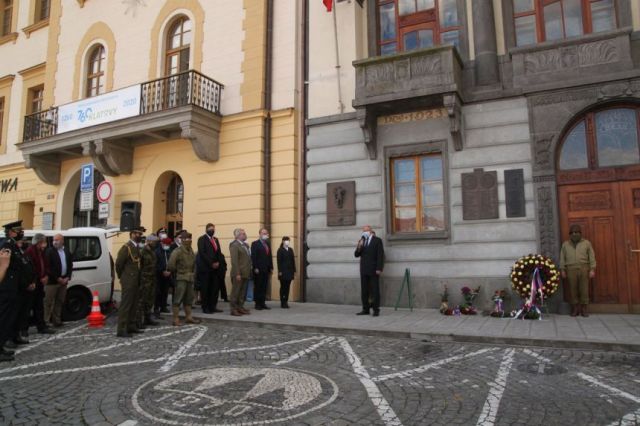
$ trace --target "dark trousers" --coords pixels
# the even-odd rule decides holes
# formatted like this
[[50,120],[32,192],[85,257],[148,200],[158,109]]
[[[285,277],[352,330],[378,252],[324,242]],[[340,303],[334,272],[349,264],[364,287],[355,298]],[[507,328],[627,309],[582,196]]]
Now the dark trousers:
[[16,310],[17,310],[14,328],[13,338],[16,338],[27,333],[29,326],[29,316],[33,302],[34,296],[34,291],[21,290],[18,296]]
[[280,301],[283,302],[288,302],[290,288],[291,280],[288,280],[280,279]]
[[17,312],[17,297],[14,295],[0,294],[0,351],[2,351],[4,345],[9,339],[13,337],[14,332],[14,328]]
[[219,280],[216,271],[209,270],[207,271],[199,272],[199,276],[201,296],[202,306],[203,312],[213,312],[217,307],[219,288]]
[[227,301],[228,301],[229,298],[228,297],[226,286],[223,279],[222,281],[219,286],[219,297],[224,300]]
[[160,272],[157,276],[155,294],[154,310],[157,314],[162,309],[167,307],[167,303],[169,291],[169,289],[172,285],[172,281],[171,277],[164,277]]
[[380,299],[379,276],[375,274],[371,275],[361,274],[361,292],[362,306],[364,311],[368,311],[372,307],[374,311],[378,311],[380,304]]
[[44,318],[44,299],[45,295],[44,290],[44,285],[40,284],[36,284],[36,288],[33,293],[32,314],[32,321],[36,326],[39,332],[47,328]]
[[265,305],[266,299],[266,293],[268,285],[269,274],[264,272],[259,273],[254,275],[254,298],[255,306],[259,307]]
[[138,305],[138,298],[140,282],[139,281],[127,282],[125,283],[121,281],[121,302],[118,311],[118,319],[117,332],[122,333],[137,328],[136,319],[136,312]]

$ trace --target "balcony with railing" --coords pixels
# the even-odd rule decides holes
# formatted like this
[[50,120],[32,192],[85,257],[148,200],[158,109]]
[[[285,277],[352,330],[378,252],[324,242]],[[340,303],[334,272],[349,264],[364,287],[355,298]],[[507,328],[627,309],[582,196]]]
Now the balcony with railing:
[[25,116],[23,134],[23,142],[19,145],[27,167],[32,168],[45,183],[58,185],[60,177],[60,164],[65,159],[82,156],[91,156],[95,166],[105,175],[112,176],[132,173],[134,146],[178,138],[189,139],[197,156],[204,161],[210,162],[218,160],[220,121],[221,123],[220,105],[223,85],[199,72],[191,70],[125,88]]

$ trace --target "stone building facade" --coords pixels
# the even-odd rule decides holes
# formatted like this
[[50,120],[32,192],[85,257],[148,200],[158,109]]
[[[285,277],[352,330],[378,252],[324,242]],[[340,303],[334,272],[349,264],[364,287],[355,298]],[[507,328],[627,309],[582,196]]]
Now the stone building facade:
[[[510,286],[508,276],[512,263],[523,254],[542,253],[556,259],[571,224],[579,223],[598,254],[598,273],[591,292],[594,309],[606,312],[640,312],[640,215],[639,93],[640,79],[640,3],[632,1],[447,0],[419,1],[336,1],[330,14],[319,1],[309,6],[309,104],[306,123],[306,169],[307,301],[359,304],[358,266],[353,251],[363,224],[370,224],[385,243],[386,264],[382,279],[383,305],[394,305],[406,268],[410,271],[417,306],[437,307],[445,284],[456,303],[460,286],[481,287],[480,308],[490,308],[493,291]],[[355,181],[355,199],[355,220],[341,226],[328,220],[335,210],[333,188]],[[550,300],[550,309],[560,311],[566,309],[562,294]]]

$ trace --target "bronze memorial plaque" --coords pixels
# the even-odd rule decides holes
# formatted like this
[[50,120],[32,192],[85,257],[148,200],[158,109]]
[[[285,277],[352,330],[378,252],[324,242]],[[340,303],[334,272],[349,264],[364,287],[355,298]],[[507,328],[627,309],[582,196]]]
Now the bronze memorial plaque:
[[478,168],[471,173],[462,173],[463,220],[470,220],[495,219],[499,218],[498,188],[497,175],[497,171],[485,172],[482,168]]
[[505,189],[506,217],[526,217],[526,207],[524,187],[524,176],[523,169],[504,170]]
[[327,226],[340,226],[355,225],[356,221],[355,200],[355,181],[347,181],[341,182],[327,183]]

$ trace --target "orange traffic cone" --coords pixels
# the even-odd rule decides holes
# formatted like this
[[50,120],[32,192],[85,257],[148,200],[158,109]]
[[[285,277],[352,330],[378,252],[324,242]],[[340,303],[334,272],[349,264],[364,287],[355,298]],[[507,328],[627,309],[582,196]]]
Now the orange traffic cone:
[[93,292],[93,296],[92,309],[90,314],[87,318],[89,328],[100,328],[104,327],[105,323],[105,316],[101,312],[100,306],[98,298],[98,292]]

